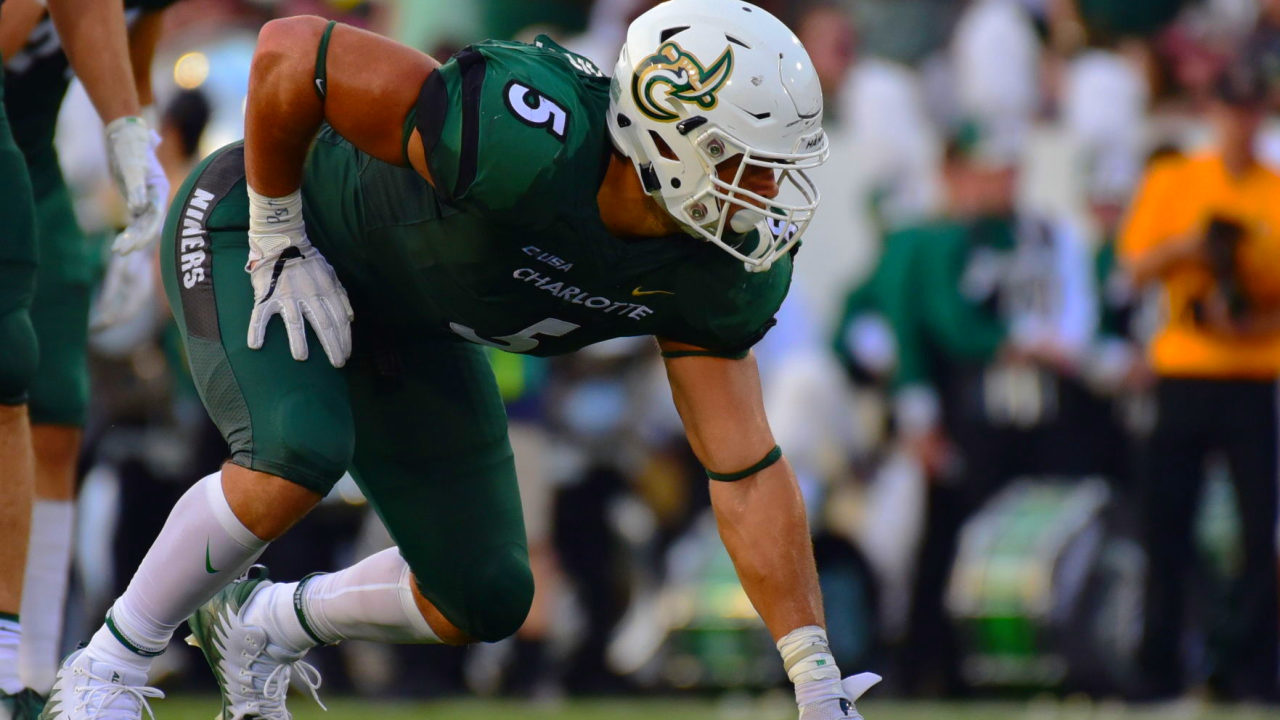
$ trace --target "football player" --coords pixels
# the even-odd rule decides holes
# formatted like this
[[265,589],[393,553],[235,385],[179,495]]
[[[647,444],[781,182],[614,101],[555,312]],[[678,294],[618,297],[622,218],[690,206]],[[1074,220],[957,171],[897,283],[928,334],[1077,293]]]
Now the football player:
[[[36,0],[9,0],[0,16],[0,47],[4,52],[5,83],[2,158],[6,209],[0,239],[0,444],[6,502],[0,522],[4,535],[0,545],[0,717],[34,718],[53,681],[70,558],[74,472],[87,402],[86,342],[92,253],[78,227],[52,142],[59,108],[68,84],[68,57],[107,126],[108,154],[116,185],[127,201],[133,219],[114,245],[121,253],[154,246],[162,225],[167,186],[154,161],[149,130],[140,116],[140,103],[126,43],[124,10],[120,2],[50,0],[48,12]],[[139,45],[154,48],[154,22]],[[148,6],[148,0],[127,0],[130,7]]]
[[[564,353],[618,336],[656,336],[689,441],[706,469],[719,530],[747,593],[775,639],[804,720],[858,719],[853,701],[875,676],[841,679],[823,629],[822,606],[801,495],[765,419],[752,345],[766,333],[790,283],[793,250],[819,202],[806,172],[827,159],[819,81],[801,44],[780,20],[741,0],[671,0],[633,22],[611,82],[590,62],[542,37],[534,45],[485,41],[443,63],[378,36],[309,16],[278,20],[263,27],[252,67],[244,140],[203,161],[176,196],[163,242],[163,276],[202,398],[231,447],[232,459],[180,499],[127,589],[87,647],[64,661],[45,718],[139,718],[154,689],[143,686],[150,661],[186,617],[222,688],[224,718],[288,718],[284,694],[292,677],[315,689],[319,677],[302,659],[310,647],[352,639],[402,643],[498,641],[523,623],[533,591],[516,482],[500,398],[481,345],[537,355]],[[273,584],[257,573],[240,578],[267,545],[312,508],[349,467],[398,545],[338,572]]]

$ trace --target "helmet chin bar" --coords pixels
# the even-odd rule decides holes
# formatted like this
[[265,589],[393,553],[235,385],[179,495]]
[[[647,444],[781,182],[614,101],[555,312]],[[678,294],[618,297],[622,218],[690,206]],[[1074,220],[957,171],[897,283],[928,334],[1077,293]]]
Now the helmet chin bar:
[[[821,194],[803,172],[798,175],[806,182],[795,184],[807,201],[802,205],[781,205],[774,203],[763,206],[744,201],[739,198],[770,202],[761,196],[740,190],[733,197],[715,188],[687,202],[677,217],[693,235],[708,240],[744,264],[748,272],[767,272],[777,260],[792,250],[811,222]],[[726,230],[730,228],[728,208],[730,204],[740,206],[735,216],[749,213],[755,219],[754,228],[758,234],[754,247],[744,248],[725,239]],[[690,210],[706,203],[702,197],[715,198],[710,202],[722,206],[716,221],[709,224],[696,224]]]
[[[825,139],[815,151],[778,156],[755,154],[716,130],[711,130],[696,143],[709,181],[707,187],[676,208],[667,208],[693,235],[706,239],[742,262],[748,272],[766,272],[779,259],[791,251],[808,227],[821,198],[820,192],[804,170],[819,166],[827,159],[828,149]],[[785,202],[764,196],[741,187],[742,178],[750,167],[765,168],[778,173],[779,196],[799,195],[799,202]],[[743,248],[725,240],[726,231],[742,227],[744,220],[759,233],[754,248]],[[716,163],[741,152],[742,158],[732,181],[722,180],[716,172]],[[730,212],[732,205],[739,208],[735,214]]]

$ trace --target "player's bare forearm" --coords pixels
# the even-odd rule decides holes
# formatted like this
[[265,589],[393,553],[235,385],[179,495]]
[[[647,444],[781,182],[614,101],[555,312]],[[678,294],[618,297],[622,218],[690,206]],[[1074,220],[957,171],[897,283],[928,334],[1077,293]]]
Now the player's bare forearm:
[[139,115],[140,106],[130,62],[122,0],[48,0],[49,10],[73,70],[84,86],[104,124],[121,117]]
[[1170,238],[1137,255],[1122,258],[1122,263],[1132,282],[1139,288],[1159,280],[1179,266],[1191,262],[1202,261],[1204,244],[1200,235],[1188,233],[1180,236]]
[[[734,562],[743,587],[776,640],[798,627],[822,624],[821,600],[803,503],[791,466],[783,459],[752,475],[734,482],[711,481],[711,497],[721,537]],[[674,399],[693,450],[704,466],[719,473],[732,473],[752,467],[770,452],[775,443],[765,416],[758,372],[753,356],[740,360],[689,356],[669,359],[666,364]],[[687,351],[695,348],[664,340],[663,350]]]
[[322,103],[311,83],[316,53],[323,28],[323,20],[307,17],[271,21],[262,28],[252,63],[246,104],[245,133],[246,174],[249,185],[267,196],[285,196],[298,188],[306,152],[323,119]]
[[424,79],[439,64],[429,56],[372,33],[340,24],[333,29],[327,48],[323,103],[316,87],[316,59],[327,21],[315,16],[300,16],[271,21],[262,28],[251,68],[245,127],[246,174],[249,184],[256,192],[273,197],[284,196],[299,188],[305,155],[321,123],[326,121],[359,149],[387,162],[403,164],[401,136],[404,120],[414,103]]
[[151,79],[151,68],[155,53],[163,28],[163,10],[143,14],[134,24],[129,33],[130,60],[133,70],[134,82],[140,104],[145,107],[155,103]]
[[721,538],[733,561],[742,586],[776,641],[795,628],[824,624],[819,586],[803,501],[790,466],[785,459],[746,479],[730,483],[711,481],[710,494]]

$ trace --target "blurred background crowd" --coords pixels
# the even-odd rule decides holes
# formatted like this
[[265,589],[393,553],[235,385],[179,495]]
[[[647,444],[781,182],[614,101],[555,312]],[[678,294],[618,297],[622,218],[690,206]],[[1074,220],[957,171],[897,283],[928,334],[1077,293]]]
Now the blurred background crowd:
[[[880,671],[892,693],[913,697],[1063,691],[1155,701],[1206,690],[1225,700],[1277,700],[1277,379],[1280,375],[1280,174],[1280,0],[760,0],[798,33],[822,78],[833,158],[816,174],[824,203],[797,256],[795,281],[775,327],[757,349],[774,433],[800,476],[811,518],[833,649],[844,669]],[[495,352],[492,364],[507,400],[538,589],[531,617],[515,639],[470,649],[344,645],[313,654],[330,683],[357,693],[422,697],[469,691],[553,699],[565,694],[779,687],[786,678],[717,538],[700,469],[685,443],[651,339],[619,339],[552,361]],[[480,38],[531,39],[542,33],[611,69],[627,24],[653,0],[182,0],[168,10],[153,73],[164,161],[173,189],[202,155],[241,136],[248,69],[258,27],[273,17],[314,12],[384,33],[442,59]],[[175,498],[225,459],[225,445],[200,408],[161,294],[130,323],[93,335],[93,408],[82,465],[73,596],[65,643],[83,639],[130,576]],[[299,528],[271,546],[264,560],[283,579],[343,566],[391,543],[349,481]],[[85,230],[107,238],[119,221],[87,99],[73,91],[59,123],[59,151]],[[198,656],[167,652],[164,684],[208,686]]]

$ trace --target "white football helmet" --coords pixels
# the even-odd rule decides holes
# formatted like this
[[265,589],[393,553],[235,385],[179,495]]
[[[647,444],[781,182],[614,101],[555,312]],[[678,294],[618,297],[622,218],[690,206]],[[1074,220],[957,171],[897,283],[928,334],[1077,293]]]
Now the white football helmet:
[[[608,122],[614,144],[633,162],[644,189],[693,235],[706,238],[746,264],[747,270],[764,271],[793,247],[810,222],[821,196],[806,172],[828,159],[828,141],[821,126],[823,103],[819,81],[809,57],[795,34],[773,15],[742,0],[669,0],[640,16],[630,26],[613,76]],[[777,173],[778,197],[771,199],[738,187],[749,167],[765,167]],[[742,155],[737,172],[730,182],[719,178],[716,165]],[[741,238],[732,237],[758,227],[759,243],[745,248]],[[728,223],[731,204],[742,207]]]

